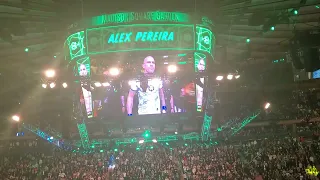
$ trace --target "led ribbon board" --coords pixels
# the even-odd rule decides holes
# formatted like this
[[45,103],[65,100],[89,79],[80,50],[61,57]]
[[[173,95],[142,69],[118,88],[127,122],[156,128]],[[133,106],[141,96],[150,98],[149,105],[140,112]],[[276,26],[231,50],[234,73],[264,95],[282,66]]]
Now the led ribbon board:
[[148,24],[141,24],[137,25],[132,25],[114,26],[98,28],[87,29],[87,54],[96,54],[112,52],[140,51],[143,50],[195,50],[194,35],[194,30],[193,25],[168,25],[156,24],[152,25]]
[[106,14],[98,16],[93,17],[88,19],[84,19],[78,22],[71,24],[68,28],[68,30],[74,30],[79,31],[80,29],[92,27],[111,25],[117,25],[129,23],[133,24],[134,23],[188,23],[192,23],[191,19],[189,14],[178,12],[173,12],[155,11],[152,11],[148,12],[123,12],[111,14]]
[[94,16],[91,20],[91,25],[95,26],[99,26],[109,24],[127,23],[140,22],[144,22],[148,21],[153,22],[165,22],[182,23],[186,23],[190,21],[190,18],[188,14],[176,12],[169,12],[155,11],[153,12],[128,12],[112,14],[108,14],[95,17]]

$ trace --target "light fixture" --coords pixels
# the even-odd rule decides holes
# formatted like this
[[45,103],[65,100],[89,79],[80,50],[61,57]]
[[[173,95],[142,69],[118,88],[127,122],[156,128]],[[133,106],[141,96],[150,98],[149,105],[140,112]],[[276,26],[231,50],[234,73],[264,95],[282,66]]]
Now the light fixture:
[[99,82],[95,82],[94,85],[97,87],[101,87],[103,85]]
[[65,82],[63,83],[62,84],[63,88],[67,88],[67,86],[68,86],[66,82]]
[[13,121],[19,122],[20,121],[20,117],[17,115],[13,115],[12,118]]
[[42,84],[42,88],[47,88],[47,84]]
[[266,104],[265,102],[264,108],[267,109],[272,105],[268,102]]
[[223,76],[220,76],[220,75],[216,77],[216,80],[220,81],[223,80]]
[[53,78],[54,77],[56,73],[55,74],[55,70],[51,69],[49,69],[45,71],[45,76],[48,78]]
[[54,88],[56,84],[53,82],[49,84],[50,88]]
[[109,84],[111,83],[105,82],[101,84],[103,85],[102,86],[106,87],[111,85]]
[[169,65],[168,68],[168,72],[171,73],[175,73],[177,70],[177,66],[175,65]]
[[227,79],[230,80],[234,79],[233,78],[233,76],[234,75],[231,74],[227,75]]
[[117,68],[110,68],[109,73],[111,76],[118,76],[120,74],[120,70]]

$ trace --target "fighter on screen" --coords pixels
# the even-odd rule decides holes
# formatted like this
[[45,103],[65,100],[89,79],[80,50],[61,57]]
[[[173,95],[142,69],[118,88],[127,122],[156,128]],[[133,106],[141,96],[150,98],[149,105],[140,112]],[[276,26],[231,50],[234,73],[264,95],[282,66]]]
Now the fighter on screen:
[[81,77],[85,77],[88,76],[88,72],[86,66],[84,64],[80,64],[80,65],[79,69],[80,67],[79,74]]
[[[197,80],[195,84],[196,84],[196,91],[197,107],[197,111],[202,111],[203,99],[203,89],[204,83],[204,79],[203,77],[199,79],[197,79]],[[198,61],[197,68],[198,72],[204,72],[206,68],[205,64],[205,60],[202,58]]]
[[199,61],[197,66],[198,72],[204,72],[205,70],[205,60],[201,58]]
[[142,66],[143,70],[143,74],[142,78],[130,82],[130,88],[127,99],[127,110],[128,116],[132,116],[133,105],[133,101],[136,93],[138,97],[138,114],[140,115],[151,114],[155,114],[166,113],[166,107],[162,80],[154,78],[155,66],[155,59],[151,56],[149,56],[144,59]]
[[[92,115],[92,106],[91,101],[92,103],[91,89],[90,85],[82,83],[82,85],[81,83],[82,89],[83,99],[80,100],[85,102],[81,102],[84,103],[86,108],[87,114],[88,115]],[[88,76],[88,71],[85,65],[84,64],[80,64],[79,76],[84,77]]]
[[202,111],[203,101],[203,95],[204,91],[203,93],[204,85],[204,77],[200,77],[202,78],[197,79],[196,84],[196,91],[197,107],[197,111]]

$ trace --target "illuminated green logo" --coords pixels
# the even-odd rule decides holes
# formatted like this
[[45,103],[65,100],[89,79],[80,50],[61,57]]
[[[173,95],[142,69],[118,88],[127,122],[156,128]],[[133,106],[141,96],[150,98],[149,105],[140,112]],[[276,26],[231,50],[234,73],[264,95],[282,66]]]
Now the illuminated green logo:
[[184,25],[158,24],[154,25],[148,24],[140,24],[138,25],[132,25],[110,26],[106,27],[98,28],[87,29],[86,36],[87,37],[86,41],[87,45],[86,49],[89,54],[96,54],[112,52],[118,52],[150,50],[176,50],[180,51],[185,50],[195,50],[194,33],[194,25]]
[[149,42],[168,41],[174,41],[174,32],[163,31],[157,32],[150,31],[146,32],[138,32],[134,33],[130,32],[126,33],[111,33],[108,39],[108,44],[113,43],[111,44],[118,43],[123,43],[135,41],[136,42]]
[[209,36],[204,36],[203,39],[204,43],[208,45],[209,43],[210,45],[210,40]]

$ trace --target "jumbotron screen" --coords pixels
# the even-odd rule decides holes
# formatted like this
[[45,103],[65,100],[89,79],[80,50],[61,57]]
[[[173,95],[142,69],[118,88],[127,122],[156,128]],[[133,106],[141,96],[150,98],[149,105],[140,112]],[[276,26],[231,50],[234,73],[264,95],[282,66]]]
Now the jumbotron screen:
[[[201,112],[203,108],[203,92],[205,81],[205,77],[200,74],[206,70],[206,59],[201,59],[195,63],[193,58],[185,61],[177,61],[180,59],[177,55],[172,58],[170,56],[140,55],[122,59],[117,61],[113,64],[105,63],[109,61],[99,58],[91,59],[89,66],[85,64],[78,64],[79,76],[88,76],[90,73],[90,79],[88,83],[82,82],[82,98],[81,102],[85,105],[87,113],[89,118],[96,117],[103,119],[115,119],[122,116],[130,116],[164,114],[172,114],[190,112]],[[87,70],[91,66],[89,74]]]

